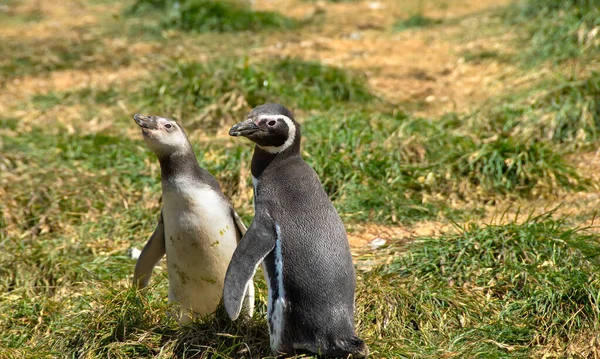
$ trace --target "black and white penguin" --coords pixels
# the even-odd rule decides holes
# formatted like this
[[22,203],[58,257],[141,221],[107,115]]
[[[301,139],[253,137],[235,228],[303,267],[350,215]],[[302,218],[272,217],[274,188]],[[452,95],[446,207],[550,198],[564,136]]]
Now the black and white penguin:
[[[136,114],[133,119],[140,127],[146,144],[158,157],[161,169],[162,193],[162,209],[157,227],[142,251],[136,264],[133,281],[138,288],[145,288],[148,284],[153,268],[166,252],[169,283],[169,302],[179,303],[180,309],[176,315],[180,323],[186,323],[197,317],[207,315],[215,311],[222,297],[224,279],[229,262],[239,241],[247,229],[228,200],[222,192],[217,181],[210,173],[199,166],[191,145],[182,127],[174,120],[156,116],[149,117]],[[248,291],[246,298],[246,307],[250,316],[252,315],[254,299],[254,288],[251,278],[246,284]]]
[[255,199],[255,216],[252,224],[236,249],[226,274],[223,300],[226,310],[232,319],[236,319],[240,312],[245,291],[245,285],[252,276],[257,266],[262,263],[268,287],[268,320],[271,350],[276,355],[310,352],[332,357],[349,357],[360,358],[368,355],[368,348],[354,331],[354,302],[356,278],[345,227],[323,188],[316,173],[300,156],[301,129],[289,110],[280,104],[264,104],[253,109],[246,120],[232,127],[229,134],[233,136],[243,136],[256,143],[251,165]]

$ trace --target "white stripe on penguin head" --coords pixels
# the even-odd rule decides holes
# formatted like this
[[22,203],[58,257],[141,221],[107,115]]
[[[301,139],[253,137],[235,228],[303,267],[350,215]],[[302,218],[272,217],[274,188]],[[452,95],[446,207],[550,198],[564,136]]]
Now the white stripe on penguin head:
[[276,154],[284,151],[292,145],[295,139],[296,135],[296,127],[292,120],[288,117],[284,115],[263,115],[258,117],[259,121],[263,119],[275,119],[273,120],[282,119],[285,121],[288,126],[288,137],[284,143],[280,146],[258,146],[269,153]]

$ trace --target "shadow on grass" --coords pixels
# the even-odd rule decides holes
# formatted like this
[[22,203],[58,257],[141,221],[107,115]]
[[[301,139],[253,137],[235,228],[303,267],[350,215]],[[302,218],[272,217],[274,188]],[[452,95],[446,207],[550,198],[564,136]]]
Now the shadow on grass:
[[267,29],[288,29],[298,25],[296,21],[274,12],[262,11],[252,11],[250,7],[246,2],[236,1],[208,0],[185,0],[181,1],[165,0],[138,0],[125,12],[130,15],[160,14],[162,28],[176,28],[184,31],[203,32],[214,32],[259,31]]
[[262,313],[255,313],[254,319],[239,319],[233,322],[228,317],[222,305],[220,305],[214,317],[202,320],[183,327],[178,331],[174,347],[174,354],[176,358],[203,358],[215,355],[225,355],[232,358],[262,358],[270,355],[269,338],[266,321]]
[[171,352],[174,358],[204,358],[216,355],[231,358],[261,358],[269,355],[269,337],[264,312],[257,312],[253,319],[230,321],[222,305],[218,307],[216,313],[183,326],[179,325],[167,314],[176,307],[166,304],[164,298],[155,297],[162,292],[159,287],[165,284],[164,278],[158,286],[156,284],[140,292],[130,287],[126,288],[110,287],[100,288],[90,298],[91,309],[84,315],[76,315],[76,321],[62,337],[54,339],[64,352],[76,357],[151,357],[163,352]]
[[401,31],[412,28],[422,28],[431,27],[437,25],[442,24],[442,19],[436,19],[427,17],[421,14],[415,14],[406,19],[397,21],[393,26],[394,31]]

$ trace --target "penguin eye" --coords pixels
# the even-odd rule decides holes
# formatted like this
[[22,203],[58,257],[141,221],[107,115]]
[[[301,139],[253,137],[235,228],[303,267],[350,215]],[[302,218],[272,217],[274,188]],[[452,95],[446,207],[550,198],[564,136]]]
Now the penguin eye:
[[276,123],[276,121],[274,120],[272,120],[268,122],[269,127],[270,126],[274,126]]
[[165,124],[164,127],[168,129],[171,129],[172,127],[172,125],[170,124]]

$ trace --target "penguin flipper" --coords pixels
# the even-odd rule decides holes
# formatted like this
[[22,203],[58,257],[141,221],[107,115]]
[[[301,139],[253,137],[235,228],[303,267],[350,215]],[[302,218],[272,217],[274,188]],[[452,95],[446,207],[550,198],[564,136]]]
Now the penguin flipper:
[[251,278],[248,282],[246,286],[246,290],[243,307],[248,318],[252,318],[254,309],[255,294],[255,290],[253,282],[254,272]]
[[237,319],[241,310],[243,301],[247,288],[251,281],[257,267],[262,261],[275,247],[276,239],[274,228],[274,222],[270,216],[261,216],[257,214],[251,226],[241,240],[235,250],[227,270],[224,283],[223,296],[224,305],[229,317],[233,320]]
[[133,279],[133,284],[140,289],[144,288],[148,285],[153,269],[160,260],[166,254],[165,244],[163,219],[161,211],[158,223],[155,230],[144,247],[136,263]]
[[[255,289],[253,283],[253,279],[254,273],[247,284],[246,293],[244,301],[245,302],[244,307],[247,315],[250,319],[253,315],[255,296]],[[247,228],[243,222],[241,218],[236,211],[232,207],[232,215],[239,234],[239,238],[241,239],[247,231]]]
[[235,210],[235,209],[232,208],[232,215],[234,219],[234,222],[240,234],[240,240],[247,231],[247,228],[243,222],[241,218]]

